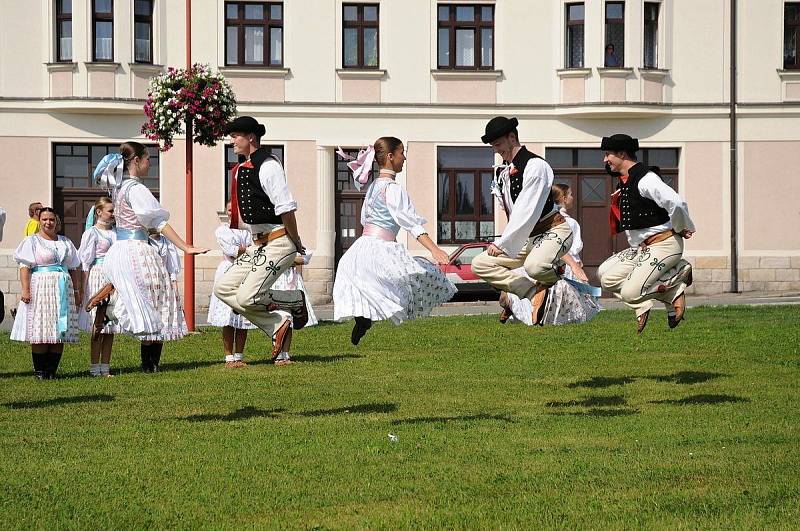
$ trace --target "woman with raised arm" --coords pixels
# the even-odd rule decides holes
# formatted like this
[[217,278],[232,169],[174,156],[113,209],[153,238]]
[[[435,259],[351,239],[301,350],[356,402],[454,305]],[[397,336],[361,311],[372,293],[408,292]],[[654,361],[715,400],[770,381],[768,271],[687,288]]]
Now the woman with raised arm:
[[360,189],[368,181],[373,160],[377,161],[380,168],[378,175],[368,187],[361,212],[362,234],[344,254],[338,264],[333,291],[335,320],[355,317],[355,324],[351,334],[351,342],[356,346],[375,321],[390,319],[396,326],[404,321],[429,315],[433,308],[449,300],[456,293],[456,288],[435,265],[424,259],[412,257],[404,246],[395,241],[399,230],[404,229],[430,252],[437,263],[446,264],[450,257],[432,241],[423,225],[427,222],[416,211],[405,189],[395,180],[396,174],[402,170],[406,159],[403,143],[395,137],[381,137],[371,146],[362,151],[357,159],[348,164],[354,173],[356,187]]
[[[182,313],[176,292],[162,258],[149,242],[148,229],[156,229],[186,254],[203,254],[209,250],[188,245],[168,223],[170,213],[163,208],[141,179],[147,175],[150,165],[147,147],[137,142],[130,141],[121,144],[119,153],[108,155],[101,160],[94,174],[96,180],[110,188],[115,208],[117,240],[108,251],[102,268],[110,284],[92,296],[87,306],[88,310],[108,300],[106,307],[98,310],[94,329],[102,328],[104,314],[119,324],[121,330],[140,339],[144,345],[141,355],[143,372],[158,372],[163,342],[180,339],[187,332],[182,322]],[[129,178],[122,179],[125,171]]]

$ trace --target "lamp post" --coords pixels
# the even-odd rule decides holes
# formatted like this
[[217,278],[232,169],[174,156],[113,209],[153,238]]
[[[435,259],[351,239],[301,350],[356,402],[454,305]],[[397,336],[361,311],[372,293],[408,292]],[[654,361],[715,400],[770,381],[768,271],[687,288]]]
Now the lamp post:
[[[193,239],[193,117],[187,109],[186,120],[186,135],[185,168],[186,183],[185,188],[185,199],[186,243],[191,246],[194,244]],[[187,253],[184,257],[184,286],[185,316],[189,331],[195,331],[195,256]],[[191,0],[186,0],[186,69],[191,69],[192,65],[191,42]]]

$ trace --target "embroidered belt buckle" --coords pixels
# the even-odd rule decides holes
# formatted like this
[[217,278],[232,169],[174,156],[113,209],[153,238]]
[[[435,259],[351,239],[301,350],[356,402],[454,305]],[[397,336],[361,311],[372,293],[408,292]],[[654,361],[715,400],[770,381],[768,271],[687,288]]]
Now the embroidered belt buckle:
[[537,223],[528,237],[534,237],[547,231],[548,230],[565,222],[565,218],[558,211],[555,214],[538,222]]
[[643,246],[648,247],[665,240],[671,237],[677,233],[673,230],[666,230],[653,235],[644,240],[642,243]]
[[266,244],[274,240],[287,234],[287,231],[285,227],[282,227],[267,233],[259,233],[254,236],[254,243],[257,245],[261,245]]

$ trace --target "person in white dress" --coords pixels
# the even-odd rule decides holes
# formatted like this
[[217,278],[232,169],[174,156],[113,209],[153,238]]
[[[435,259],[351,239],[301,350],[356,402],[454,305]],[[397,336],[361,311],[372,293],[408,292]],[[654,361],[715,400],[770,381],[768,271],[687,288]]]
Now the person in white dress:
[[110,377],[110,363],[114,334],[119,333],[119,327],[111,322],[103,324],[102,328],[94,330],[96,308],[89,313],[83,308],[88,304],[90,296],[101,289],[107,282],[102,266],[106,254],[116,239],[116,234],[113,228],[114,205],[110,198],[105,196],[99,198],[87,217],[86,228],[82,236],[78,253],[81,260],[83,275],[84,297],[79,314],[79,323],[82,330],[92,333],[90,351],[90,375]]
[[456,288],[435,265],[423,258],[412,257],[403,245],[395,241],[399,230],[404,229],[430,252],[436,263],[446,264],[450,257],[432,241],[424,227],[426,220],[417,213],[406,191],[394,178],[401,171],[406,160],[403,143],[395,137],[381,137],[371,146],[362,151],[357,159],[347,165],[353,170],[357,189],[367,183],[373,160],[377,161],[380,168],[378,176],[368,185],[361,213],[362,234],[344,254],[338,263],[333,291],[335,321],[354,316],[355,322],[350,341],[356,346],[374,321],[389,320],[398,325],[407,320],[429,315],[432,309],[449,300],[456,293]]
[[[224,303],[211,291],[207,320],[210,325],[222,328],[222,337],[225,367],[230,368],[237,368],[245,366],[244,353],[248,331],[257,328],[243,316],[233,311],[231,307]],[[226,207],[227,221],[215,229],[215,236],[223,254],[223,259],[217,267],[214,278],[215,285],[233,264],[236,259],[252,244],[252,233],[248,230],[230,228],[231,202],[227,202]]]
[[[273,289],[277,291],[292,291],[299,290],[305,295],[305,302],[308,319],[304,326],[309,327],[319,323],[312,306],[302,278],[302,274],[299,268],[310,263],[312,253],[307,252],[303,255],[298,254],[294,259],[293,265],[288,269],[277,279],[273,285]],[[293,362],[287,350],[279,355],[274,362],[277,366],[292,364]],[[291,338],[288,340],[290,345]]]
[[[109,318],[119,324],[121,330],[140,339],[145,347],[142,354],[142,371],[147,372],[158,372],[163,342],[182,338],[186,333],[181,306],[168,272],[155,247],[149,244],[148,229],[156,229],[186,254],[204,254],[208,249],[188,245],[167,222],[170,215],[141,181],[141,177],[146,176],[150,166],[149,155],[144,145],[132,141],[121,144],[119,154],[110,154],[103,158],[95,171],[95,179],[110,188],[114,202],[117,233],[117,239],[106,254],[103,269],[110,284],[91,297],[87,309],[107,301],[104,306]],[[122,179],[124,171],[129,172],[129,178]]]
[[76,301],[81,300],[80,260],[77,250],[71,240],[57,234],[61,222],[53,208],[45,207],[39,213],[39,232],[25,238],[15,250],[13,258],[19,265],[22,292],[11,335],[12,340],[30,343],[35,377],[39,379],[54,379],[63,353],[64,343],[78,343],[79,337],[78,316]]
[[[566,212],[572,205],[574,200],[570,186],[563,184],[553,184],[552,191],[554,200],[564,218],[572,231],[573,239],[569,250],[562,258],[566,265],[563,277],[549,288],[550,293],[546,299],[543,317],[538,325],[557,325],[588,322],[601,310],[596,298],[589,291],[596,293],[597,289],[588,285],[588,278],[583,268],[583,264],[580,256],[583,246],[580,227],[577,221]],[[529,326],[533,325],[532,302],[527,298],[521,298],[514,294],[503,292],[500,297],[500,304],[503,309],[500,319],[502,323],[509,318]],[[526,274],[522,267],[515,272],[522,275]]]

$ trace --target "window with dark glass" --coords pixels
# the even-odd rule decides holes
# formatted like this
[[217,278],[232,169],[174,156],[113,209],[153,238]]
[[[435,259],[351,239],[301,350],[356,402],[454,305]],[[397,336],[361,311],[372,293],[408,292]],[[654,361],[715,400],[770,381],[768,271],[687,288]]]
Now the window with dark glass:
[[[107,195],[106,188],[94,184],[93,173],[98,163],[106,154],[119,152],[119,144],[58,143],[54,143],[52,148],[53,162],[53,208],[62,215],[63,234],[78,244],[83,233],[86,216],[98,197]],[[142,177],[142,181],[157,198],[159,195],[159,180],[160,152],[157,145],[147,145],[150,163],[148,174]]]
[[153,63],[153,0],[134,0],[134,61],[140,63]]
[[113,4],[113,0],[92,0],[92,23],[94,43],[93,48],[93,61],[98,62],[112,62],[114,58]]
[[[239,161],[238,157],[234,152],[232,144],[226,144],[225,153],[226,160],[224,181],[225,185],[225,190],[224,195],[226,204],[230,200],[231,184],[231,170]],[[261,147],[266,148],[267,152],[276,156],[281,162],[283,165],[284,157],[284,147],[281,145],[266,145]]]
[[784,42],[783,65],[784,69],[800,69],[800,58],[798,55],[798,41],[800,38],[800,2],[787,2],[784,6]]
[[644,49],[643,68],[658,68],[658,24],[660,3],[644,2]]
[[582,68],[584,65],[584,28],[585,10],[583,2],[582,3],[566,4],[566,26],[565,30],[566,40],[566,58],[565,62],[566,68]]
[[604,66],[609,67],[624,67],[624,47],[625,43],[624,36],[624,2],[606,2],[605,7],[605,22],[606,26],[605,33],[605,38],[606,45]]
[[229,66],[254,66],[281,67],[283,63],[283,3],[225,2],[225,47],[226,53],[225,64]]
[[378,68],[379,62],[379,6],[375,4],[343,4],[343,60],[342,64],[344,68]]
[[59,62],[72,62],[72,0],[56,0],[55,4],[56,8],[56,60]]
[[[547,161],[554,170],[577,169],[604,172],[603,151],[595,148],[547,148],[545,157]],[[664,182],[676,190],[678,185],[677,174],[678,176],[679,148],[642,148],[637,153],[637,159],[646,166],[658,167]],[[585,200],[592,200],[594,187],[589,186],[581,192]],[[599,192],[599,188],[595,190]]]
[[493,149],[486,147],[439,147],[437,155],[437,243],[460,243],[473,241],[494,235],[494,201],[491,192],[494,158]]
[[494,5],[463,5],[439,4],[437,8],[438,28],[438,59],[437,63],[439,69],[494,69]]

